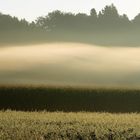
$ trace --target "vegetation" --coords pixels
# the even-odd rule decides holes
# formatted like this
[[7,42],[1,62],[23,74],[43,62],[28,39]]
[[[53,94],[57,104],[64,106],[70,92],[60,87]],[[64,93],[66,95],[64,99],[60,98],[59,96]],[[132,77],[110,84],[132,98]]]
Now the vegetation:
[[0,109],[4,110],[9,109],[15,110],[32,111],[38,110],[38,111],[42,110],[53,111],[63,111],[67,112],[71,111],[75,112],[80,111],[92,111],[103,112],[101,111],[110,112],[140,112],[140,90],[136,90],[132,89],[133,90],[125,89],[91,89],[69,88],[61,88],[47,87],[49,88],[43,87],[1,87],[0,90]]
[[[89,88],[53,87],[21,87],[0,86],[0,140],[7,140],[62,140],[116,140],[120,139],[125,140],[140,140],[140,89],[117,89],[97,88],[93,89]],[[92,8],[89,15],[82,13],[75,14],[62,12],[57,10],[50,13],[44,17],[38,17],[36,21],[29,23],[25,19],[19,20],[18,18],[0,13],[0,46],[33,43],[55,42],[62,41],[76,42],[91,43],[100,45],[117,46],[115,45],[130,46],[140,46],[140,30],[139,26],[140,22],[140,13],[132,20],[128,19],[127,15],[119,15],[115,5],[107,6],[97,14],[96,10]],[[92,113],[94,112],[101,112],[99,113]]]
[[103,140],[139,140],[140,138],[140,114],[132,113],[134,114],[121,114],[99,113],[87,113],[89,112],[69,113],[57,112],[53,113],[45,112],[20,112],[10,111],[2,112],[1,110],[0,115],[0,139],[3,140],[58,140],[98,140],[96,139]]
[[55,41],[62,41],[92,43],[99,45],[118,45],[135,46],[140,45],[140,40],[139,38],[140,34],[140,30],[139,26],[140,22],[140,13],[132,20],[128,19],[127,15],[119,15],[116,8],[113,4],[105,7],[102,11],[100,11],[98,15],[94,8],[90,10],[90,15],[83,13],[74,14],[70,13],[65,13],[57,10],[50,13],[44,17],[38,17],[35,22],[29,23],[24,19],[19,21],[16,17],[12,17],[9,15],[0,14],[0,39],[1,45],[7,44],[28,43],[35,43]]

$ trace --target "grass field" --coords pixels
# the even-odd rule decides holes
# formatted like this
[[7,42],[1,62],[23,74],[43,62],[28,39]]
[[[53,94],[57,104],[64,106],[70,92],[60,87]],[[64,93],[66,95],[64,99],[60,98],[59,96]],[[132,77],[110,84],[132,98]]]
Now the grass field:
[[72,113],[54,112],[56,113],[44,112],[22,112],[10,111],[2,112],[1,110],[0,115],[0,139],[3,140],[58,140],[97,140],[95,139],[104,140],[139,140],[140,138],[140,114],[133,113],[129,114],[122,114],[100,113],[90,113],[86,112]]
[[17,86],[9,87],[0,86],[0,140],[140,140],[140,90],[132,89],[109,89],[97,88],[93,89],[85,88],[43,87],[15,87]]
[[62,111],[67,112],[71,111],[74,112],[81,111],[102,112],[119,113],[136,112],[140,112],[140,90],[128,89],[98,89],[66,88],[60,87],[62,88],[52,87],[0,87],[0,109],[3,110],[12,109],[10,110],[29,111],[39,111],[43,110],[50,111]]

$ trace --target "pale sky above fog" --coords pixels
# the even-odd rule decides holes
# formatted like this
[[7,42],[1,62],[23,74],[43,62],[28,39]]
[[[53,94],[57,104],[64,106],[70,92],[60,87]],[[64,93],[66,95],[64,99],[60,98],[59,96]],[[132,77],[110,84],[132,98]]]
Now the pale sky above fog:
[[56,10],[61,10],[67,12],[71,12],[75,13],[82,12],[89,14],[89,12],[91,8],[95,8],[98,11],[105,7],[105,5],[109,5],[112,3],[116,6],[120,14],[124,14],[123,13],[127,14],[130,19],[133,19],[139,12],[140,14],[140,0],[0,0],[0,12],[1,12],[5,14],[9,14],[13,16],[16,16],[20,18],[24,18],[29,21],[35,20],[37,17],[47,15],[47,13]]

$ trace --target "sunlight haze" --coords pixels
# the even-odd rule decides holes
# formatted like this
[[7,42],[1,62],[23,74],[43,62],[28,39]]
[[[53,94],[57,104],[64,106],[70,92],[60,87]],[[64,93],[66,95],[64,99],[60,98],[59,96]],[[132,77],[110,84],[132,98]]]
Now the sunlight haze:
[[139,75],[140,67],[140,48],[118,47],[103,47],[92,45],[83,44],[75,43],[49,43],[51,44],[37,45],[24,46],[10,47],[0,48],[0,84],[23,84],[60,85],[71,85],[100,86],[124,86],[135,87],[140,84],[140,73]]

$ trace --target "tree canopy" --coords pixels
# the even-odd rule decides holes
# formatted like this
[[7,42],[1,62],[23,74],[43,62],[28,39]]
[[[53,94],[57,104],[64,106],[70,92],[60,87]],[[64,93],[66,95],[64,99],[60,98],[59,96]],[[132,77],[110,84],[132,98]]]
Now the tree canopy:
[[118,12],[117,8],[112,4],[112,5],[107,6],[98,13],[97,13],[95,9],[93,7],[90,11],[90,14],[88,15],[84,13],[73,14],[71,13],[65,13],[58,10],[54,11],[43,17],[39,17],[34,21],[31,23],[27,22],[25,19],[19,20],[18,18],[7,15],[0,13],[0,30],[1,32],[0,36],[2,36],[1,34],[7,32],[10,34],[10,32],[17,32],[17,34],[21,34],[25,32],[31,36],[35,36],[36,34],[36,38],[43,38],[43,40],[49,40],[47,39],[55,40],[59,40],[61,37],[61,40],[82,41],[90,42],[94,43],[101,42],[99,43],[106,42],[118,42],[118,44],[124,42],[131,43],[135,43],[140,44],[140,42],[138,36],[140,36],[140,27],[139,29],[140,21],[140,14],[137,15],[133,20],[129,20],[129,19],[126,14],[120,15]]

